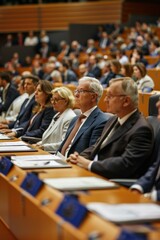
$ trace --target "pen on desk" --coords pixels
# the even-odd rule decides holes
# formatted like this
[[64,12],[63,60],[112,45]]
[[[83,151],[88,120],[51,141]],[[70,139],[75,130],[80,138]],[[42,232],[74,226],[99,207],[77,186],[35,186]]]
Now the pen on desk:
[[48,161],[43,164],[46,165],[50,163],[50,161]]

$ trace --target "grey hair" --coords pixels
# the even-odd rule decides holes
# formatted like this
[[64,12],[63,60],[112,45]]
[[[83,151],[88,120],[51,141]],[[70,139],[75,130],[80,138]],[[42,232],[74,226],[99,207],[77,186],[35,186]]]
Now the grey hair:
[[99,80],[95,78],[91,77],[84,76],[86,77],[81,77],[83,78],[79,79],[79,84],[81,83],[88,82],[89,84],[89,89],[95,93],[97,94],[97,102],[99,101],[103,93],[103,88]]
[[128,77],[121,77],[123,78],[119,78],[111,79],[109,83],[109,86],[114,83],[119,81],[120,82],[121,82],[122,89],[124,94],[128,96],[130,96],[131,99],[134,106],[134,107],[138,107],[138,88],[136,83],[132,78]]

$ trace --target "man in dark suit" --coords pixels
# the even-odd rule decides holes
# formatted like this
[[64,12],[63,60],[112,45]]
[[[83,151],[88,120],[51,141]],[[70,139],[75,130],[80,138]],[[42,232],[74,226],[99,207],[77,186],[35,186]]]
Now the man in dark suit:
[[81,111],[85,117],[82,121],[82,122],[77,131],[74,137],[71,141],[69,145],[64,150],[64,145],[65,145],[70,135],[76,124],[78,117],[77,115],[71,122],[67,132],[64,140],[60,147],[59,151],[66,156],[68,156],[68,154],[75,152],[73,151],[81,152],[86,148],[94,144],[101,134],[104,126],[106,122],[110,116],[102,112],[97,106],[98,101],[100,98],[103,92],[103,88],[98,80],[94,78],[88,77],[84,77],[79,80],[79,84],[75,92],[76,105],[81,109]]
[[5,125],[1,124],[0,127],[1,128],[1,132],[6,133],[12,132],[10,131],[16,132],[16,136],[19,137],[18,132],[19,131],[27,127],[28,125],[28,123],[32,115],[32,111],[36,103],[35,100],[35,91],[39,81],[39,79],[37,76],[31,75],[25,75],[24,77],[25,81],[24,86],[25,90],[29,97],[25,100],[21,107],[20,111],[17,117],[16,121],[12,122],[7,125]]
[[77,85],[78,83],[76,74],[69,68],[69,64],[65,62],[63,62],[59,69],[61,73],[63,82],[65,84],[72,84]]
[[109,119],[106,124],[101,136],[96,143],[87,149],[80,153],[80,155],[76,152],[68,157],[70,161],[83,167],[91,171],[101,175],[107,178],[136,178],[142,176],[147,169],[150,163],[150,157],[152,152],[154,139],[153,136],[153,130],[147,121],[144,116],[141,115],[137,109],[138,105],[138,92],[136,83],[130,78],[126,77],[122,78],[112,79],[105,99],[107,104],[108,111],[117,114]]
[[19,96],[19,93],[15,86],[12,84],[10,74],[6,72],[1,72],[0,75],[0,87],[2,87],[1,95],[0,112],[0,116],[3,112],[5,114],[9,108],[13,101],[13,100]]
[[[152,157],[153,163],[148,170],[142,177],[138,179],[136,183],[131,186],[131,190],[138,193],[142,193],[146,195],[145,196],[149,197],[153,200],[156,201],[160,201],[160,142],[159,138],[160,134],[160,125],[159,127],[155,141],[155,146],[154,151]],[[156,105],[157,105],[158,109],[158,117],[160,120],[160,101],[158,101]],[[160,122],[158,123],[160,124]]]

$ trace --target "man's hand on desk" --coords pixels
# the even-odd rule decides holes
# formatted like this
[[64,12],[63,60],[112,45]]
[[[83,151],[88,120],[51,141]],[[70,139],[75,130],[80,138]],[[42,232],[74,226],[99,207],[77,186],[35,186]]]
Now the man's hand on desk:
[[70,158],[67,158],[67,161],[69,161],[74,164],[78,164],[77,165],[86,169],[88,169],[88,168],[90,161],[91,160],[86,159],[78,154],[78,152],[74,152],[74,154],[72,154],[68,157]]
[[10,129],[10,132],[7,133],[6,131],[6,134],[7,136],[12,137],[16,137],[16,132],[12,132]]
[[41,149],[44,150],[44,147],[41,145],[36,144],[32,144],[33,147],[37,149]]
[[0,132],[6,134],[10,133],[11,131],[11,129],[1,129]]

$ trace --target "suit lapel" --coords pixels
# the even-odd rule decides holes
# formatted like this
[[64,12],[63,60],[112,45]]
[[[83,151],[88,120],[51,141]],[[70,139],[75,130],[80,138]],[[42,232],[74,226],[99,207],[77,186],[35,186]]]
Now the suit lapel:
[[78,132],[76,136],[73,141],[73,145],[78,139],[78,137],[79,139],[81,135],[87,130],[89,126],[91,126],[97,116],[98,112],[98,111],[97,107],[89,116],[84,123]]
[[[109,144],[113,142],[122,136],[127,132],[128,132],[129,129],[134,125],[138,118],[139,114],[138,112],[135,112],[123,125],[117,128],[117,129],[112,136],[108,138],[108,139],[102,148],[106,147]],[[100,139],[99,144],[98,142],[98,147],[100,147],[100,146],[104,140],[108,135],[109,133],[112,129],[115,124],[116,120],[117,122],[117,117],[116,119],[114,119],[109,128],[104,131],[104,133]]]

